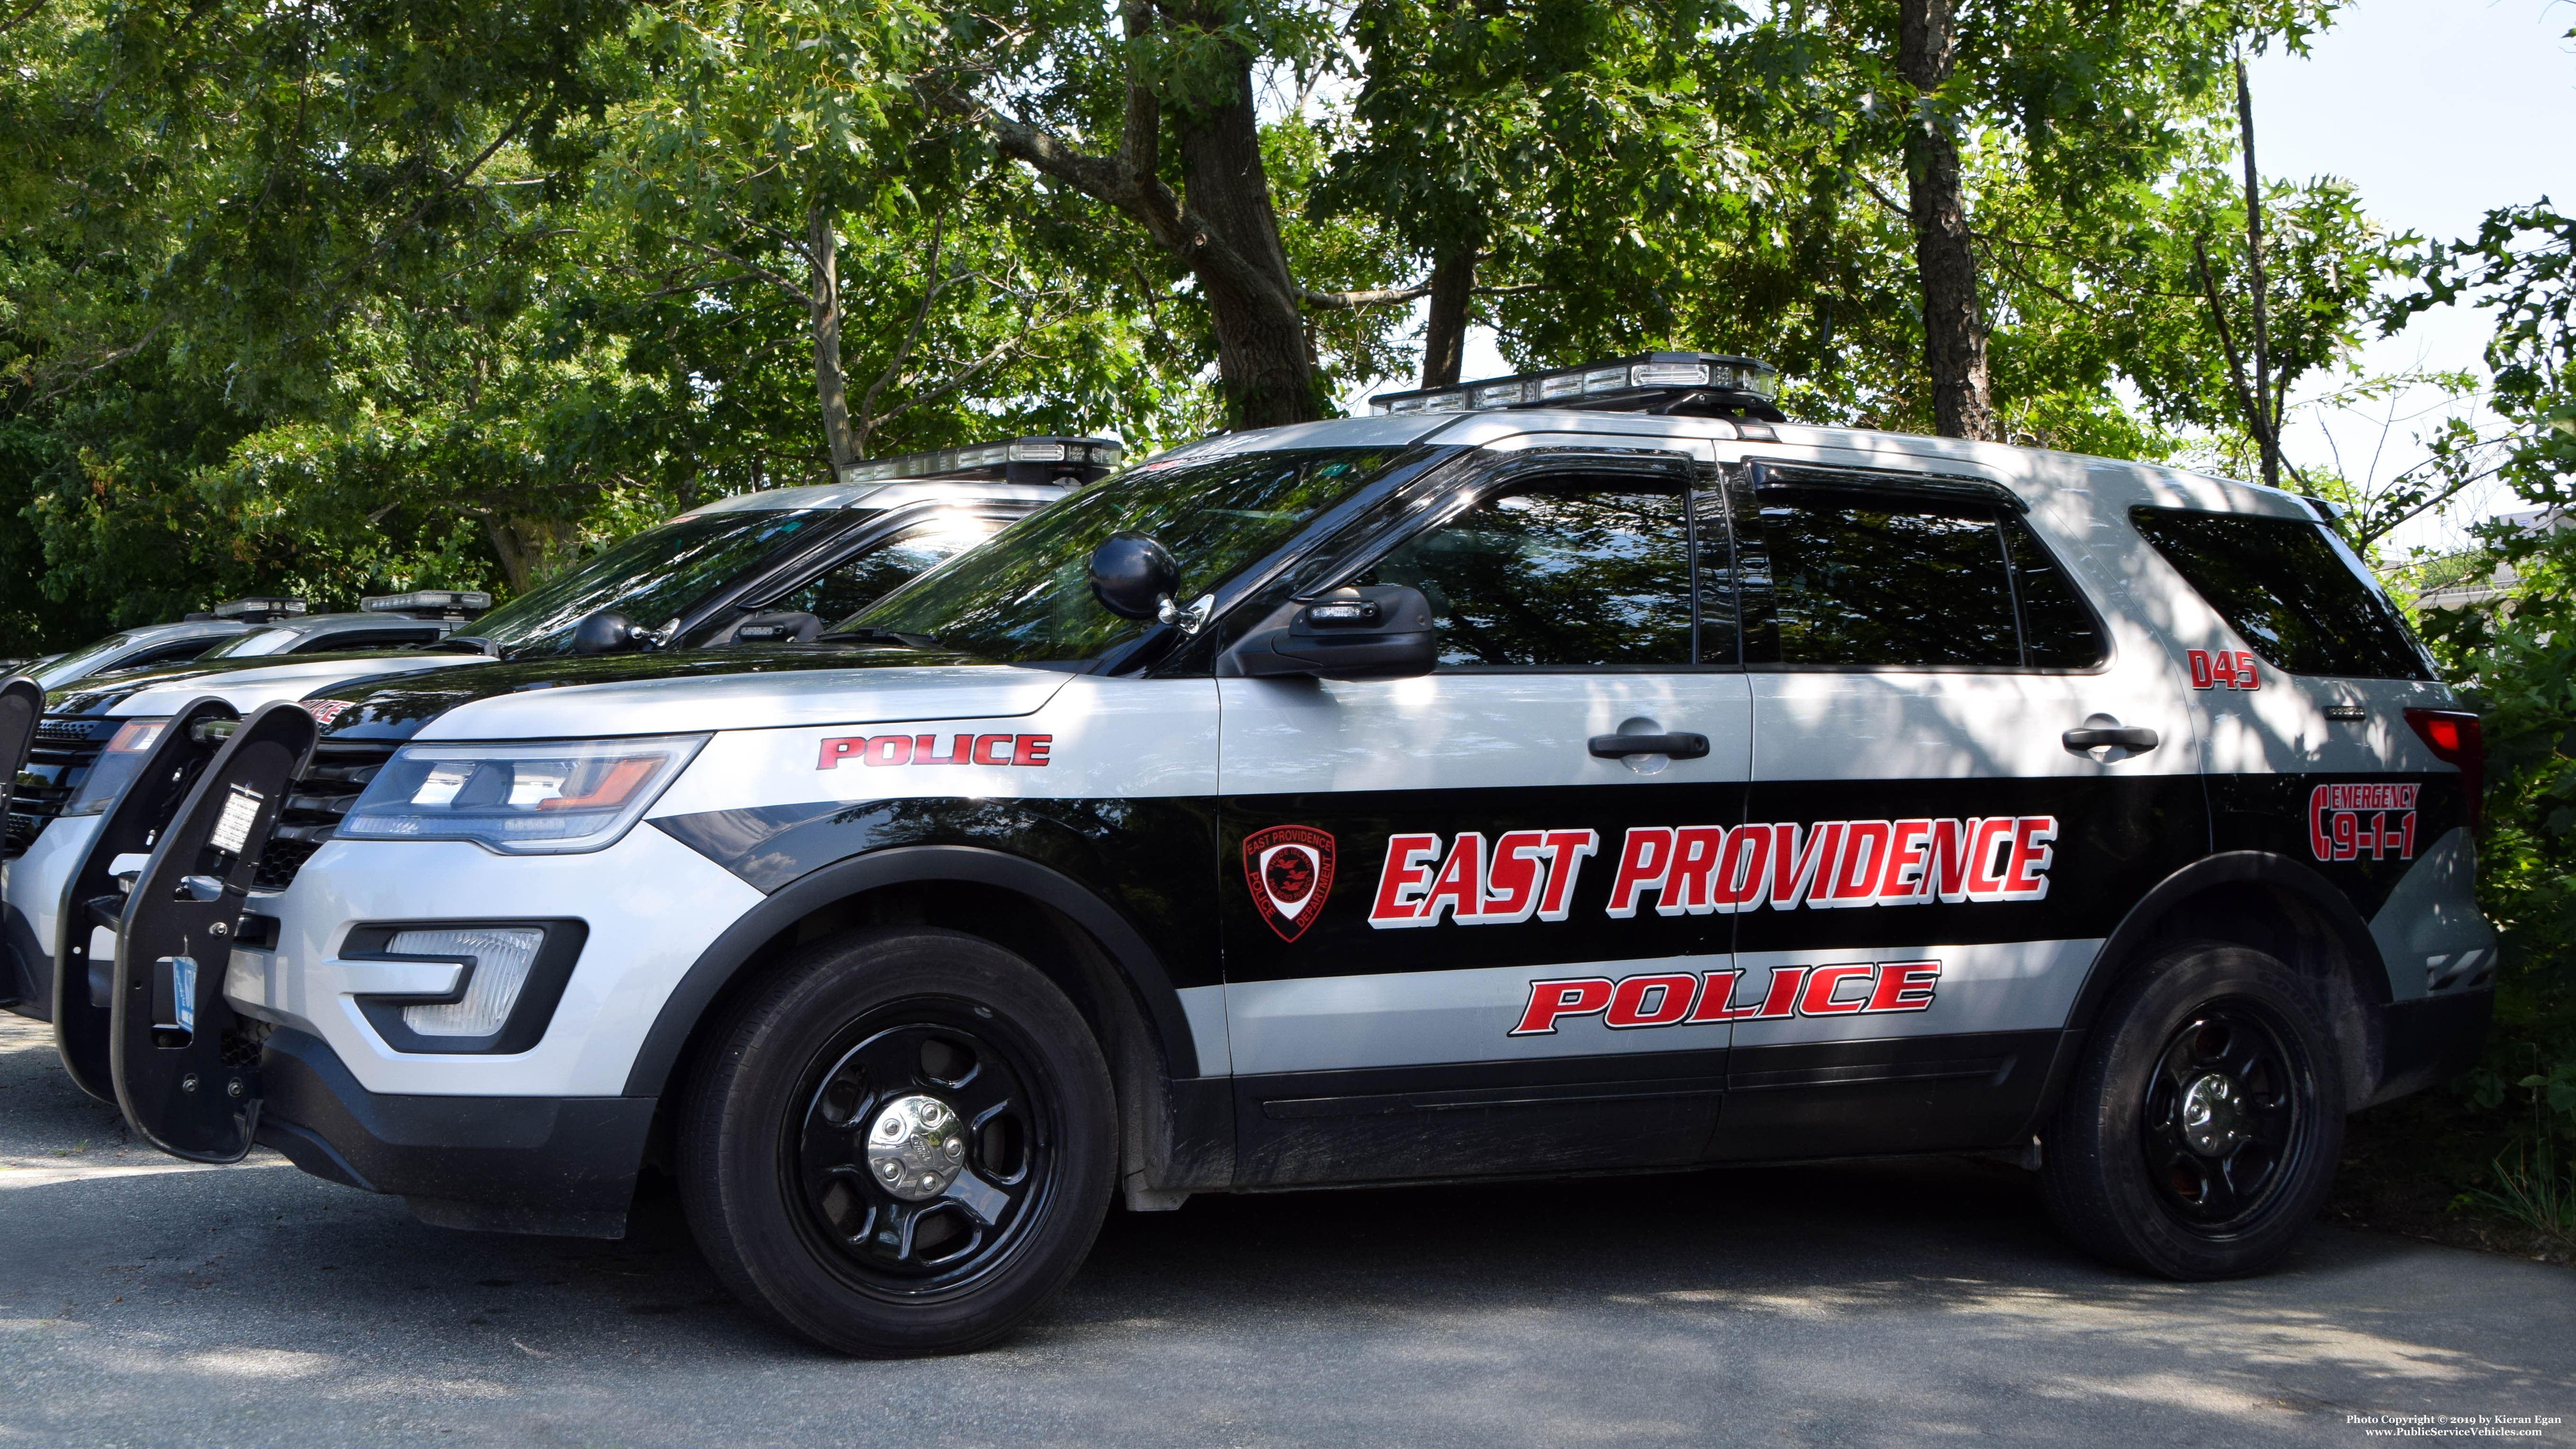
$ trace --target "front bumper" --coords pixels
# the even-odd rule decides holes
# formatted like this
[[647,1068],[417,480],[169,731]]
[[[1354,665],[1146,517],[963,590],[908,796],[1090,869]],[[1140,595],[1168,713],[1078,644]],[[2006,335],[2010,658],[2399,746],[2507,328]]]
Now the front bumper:
[[280,1028],[269,1035],[259,1064],[264,1104],[256,1138],[308,1173],[367,1191],[401,1196],[420,1219],[447,1228],[621,1238],[657,1099],[620,1097],[471,1097],[380,1094],[366,1091],[325,1042],[304,1032]]

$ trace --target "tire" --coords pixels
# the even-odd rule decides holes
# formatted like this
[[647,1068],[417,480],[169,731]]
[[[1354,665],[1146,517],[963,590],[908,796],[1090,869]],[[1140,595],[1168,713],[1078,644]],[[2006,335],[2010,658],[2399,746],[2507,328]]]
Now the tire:
[[815,1343],[856,1356],[899,1356],[964,1351],[995,1341],[1038,1311],[1076,1273],[1097,1234],[1114,1182],[1117,1143],[1113,1087],[1093,1034],[1066,995],[1026,961],[980,938],[929,928],[866,928],[799,948],[723,1016],[684,1083],[675,1143],[683,1210],[704,1256],[734,1296]]
[[2345,1114],[2341,1077],[2327,1031],[2299,978],[2277,958],[2243,947],[2205,941],[2185,944],[2150,962],[2117,990],[2044,1137],[2041,1192],[2053,1219],[2075,1242],[2105,1260],[2180,1280],[2208,1280],[2262,1272],[2281,1262],[2325,1199],[2339,1155]]

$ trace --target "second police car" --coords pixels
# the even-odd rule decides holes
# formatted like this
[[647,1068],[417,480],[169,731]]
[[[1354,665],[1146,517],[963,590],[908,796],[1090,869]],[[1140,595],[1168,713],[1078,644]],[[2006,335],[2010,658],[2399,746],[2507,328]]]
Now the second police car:
[[[1761,363],[1664,353],[1382,402],[1378,416],[1211,438],[1088,488],[834,626],[711,674],[678,656],[625,683],[509,664],[273,707],[241,723],[159,842],[118,925],[116,1090],[138,1129],[174,1152],[219,1160],[268,1142],[312,1173],[403,1197],[434,1223],[613,1235],[647,1161],[671,1168],[703,1252],[735,1293],[821,1344],[871,1354],[963,1348],[1007,1332],[1071,1277],[1114,1192],[1149,1210],[1198,1192],[1963,1150],[2021,1154],[2067,1233],[2106,1258],[2188,1280],[2276,1263],[2329,1186],[2346,1111],[2423,1086],[2476,1051],[2489,1010],[2495,940],[2472,900],[2478,729],[2319,511],[2281,492],[2129,462],[1781,422]],[[243,894],[318,723],[324,749],[374,742],[386,762],[280,893]]]

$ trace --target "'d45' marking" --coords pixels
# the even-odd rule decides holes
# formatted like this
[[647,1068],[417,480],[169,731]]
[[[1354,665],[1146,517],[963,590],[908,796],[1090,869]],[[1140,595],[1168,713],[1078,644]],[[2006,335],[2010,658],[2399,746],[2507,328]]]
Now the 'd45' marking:
[[2207,690],[2216,687],[2253,692],[2261,687],[2256,658],[2250,651],[2219,651],[2189,650],[2186,655],[2191,687],[2196,690]]
[[1599,1016],[1607,1028],[1619,1030],[1721,1022],[1830,1017],[1925,1011],[1932,1005],[1941,968],[1938,960],[1881,964],[1857,963],[1773,968],[1765,988],[1754,999],[1738,1002],[1734,996],[1742,971],[1733,969],[1701,973],[1646,973],[1613,980],[1604,976],[1533,981],[1523,1015],[1509,1036],[1556,1034],[1558,1020]]

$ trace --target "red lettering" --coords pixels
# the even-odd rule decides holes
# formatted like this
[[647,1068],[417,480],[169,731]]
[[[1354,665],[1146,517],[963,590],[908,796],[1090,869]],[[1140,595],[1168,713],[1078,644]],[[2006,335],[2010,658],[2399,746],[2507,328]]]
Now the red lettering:
[[2235,687],[2240,690],[2253,691],[2261,688],[2256,656],[2251,651],[2239,651],[2236,655],[2236,668]]
[[1402,834],[1390,836],[1379,885],[1369,920],[1375,929],[1423,926],[1431,923],[1417,914],[1421,894],[1427,887],[1428,863],[1439,858],[1441,837],[1431,834]]
[[1544,867],[1545,833],[1540,831],[1514,831],[1503,834],[1494,845],[1486,886],[1487,893],[1478,912],[1478,921],[1491,924],[1514,923],[1528,920],[1538,904]]
[[978,765],[1008,765],[1012,761],[1004,754],[993,753],[997,746],[1006,752],[1014,737],[1006,734],[976,736],[973,747],[972,762]]
[[1014,764],[1021,766],[1044,767],[1050,763],[1052,738],[1051,734],[1017,736],[1014,747]]
[[954,765],[968,763],[971,735],[961,734],[953,736],[949,754],[943,758],[934,753],[938,736],[934,734],[917,737],[913,762],[918,765]]
[[1835,993],[1844,982],[1873,976],[1875,968],[1865,964],[1820,966],[1809,972],[1806,985],[1799,999],[1798,1014],[1809,1017],[1857,1014],[1866,1009],[1866,999],[1848,1000],[1837,999]]
[[1847,822],[1840,856],[1829,878],[1822,883],[1826,888],[1811,893],[1810,905],[1867,905],[1875,898],[1888,851],[1892,828],[1887,820]]
[[1611,1000],[1615,985],[1606,978],[1581,978],[1532,982],[1530,997],[1522,1020],[1509,1035],[1555,1034],[1557,1020],[1566,1015],[1587,1016],[1603,1012]]
[[1770,903],[1774,910],[1795,910],[1820,872],[1820,862],[1830,861],[1838,845],[1842,827],[1841,822],[1823,822],[1808,828],[1803,852],[1799,844],[1800,827],[1795,824],[1777,824],[1771,827],[1774,833]]
[[1929,820],[1900,820],[1893,823],[1886,870],[1881,878],[1877,899],[1880,905],[1902,905],[1920,903],[1926,896],[1926,868],[1933,822]]
[[[1618,982],[1604,1017],[1605,1026],[1617,1029],[1663,1026],[1677,1022],[1690,1014],[1698,979],[1690,974],[1630,976]],[[1646,1002],[1654,992],[1654,1003],[1650,1009]]]
[[907,765],[911,760],[913,740],[907,735],[890,735],[870,738],[866,742],[865,763],[871,767]]
[[2034,901],[2045,898],[2050,884],[2043,874],[2053,862],[2053,841],[2058,833],[2055,817],[2023,817],[2015,821],[2010,862],[2003,890],[2006,894],[2025,896]]
[[1932,1003],[1940,965],[1937,961],[1881,965],[1866,1008],[1872,1013],[1926,1010]]
[[2011,852],[2011,839],[2016,823],[2011,817],[1979,819],[1973,833],[1967,894],[1970,900],[1983,901],[1997,899],[2007,887]]
[[1974,820],[1944,819],[1933,822],[1931,837],[1931,859],[1926,875],[1926,891],[1946,903],[1957,903],[1968,899],[1969,868],[1974,857],[1972,839],[1978,822]]
[[2358,824],[2356,816],[2348,812],[2336,812],[2332,818],[2333,846],[2332,859],[2341,861],[2353,859],[2358,853]]
[[1484,839],[1478,832],[1462,832],[1457,836],[1449,853],[1417,911],[1423,925],[1437,925],[1444,911],[1451,911],[1459,924],[1473,923],[1481,909]]
[[825,770],[835,768],[840,762],[853,754],[864,750],[868,742],[865,737],[838,737],[821,740],[817,769]]
[[1547,882],[1538,912],[1539,919],[1552,922],[1566,920],[1570,909],[1570,898],[1582,860],[1596,854],[1599,836],[1595,830],[1550,830],[1543,839],[1550,856]]
[[1773,830],[1759,825],[1735,828],[1730,834],[1711,898],[1716,910],[1730,913],[1758,908],[1767,895],[1770,882],[1766,868],[1772,851]]
[[2403,817],[2403,831],[2400,849],[2400,859],[2412,859],[2415,851],[2416,815],[2411,811]]
[[1663,916],[1683,913],[1706,914],[1711,908],[1711,876],[1719,862],[1727,832],[1720,826],[1684,826],[1676,832],[1674,857],[1656,910]]
[[2321,784],[2312,788],[2308,806],[2308,822],[2312,854],[2320,861],[2331,859],[2333,844],[2329,831],[2329,817],[2331,810],[2331,786]]
[[2213,686],[2214,674],[2210,652],[2202,650],[2189,650],[2186,655],[2191,687],[2196,690],[2206,690]]
[[1768,989],[1758,1009],[1745,1015],[1745,1019],[1782,1019],[1794,1015],[1800,986],[1807,970],[1802,967],[1781,967],[1773,969]]
[[1688,1019],[1692,1023],[1727,1021],[1750,1015],[1756,1010],[1755,1006],[1736,1007],[1732,1001],[1735,986],[1741,975],[1740,970],[1729,969],[1705,973],[1696,1007]]
[[1673,854],[1674,830],[1660,827],[1631,827],[1626,834],[1621,859],[1605,913],[1611,917],[1625,919],[1635,915],[1637,895],[1644,889],[1663,894],[1663,880]]

